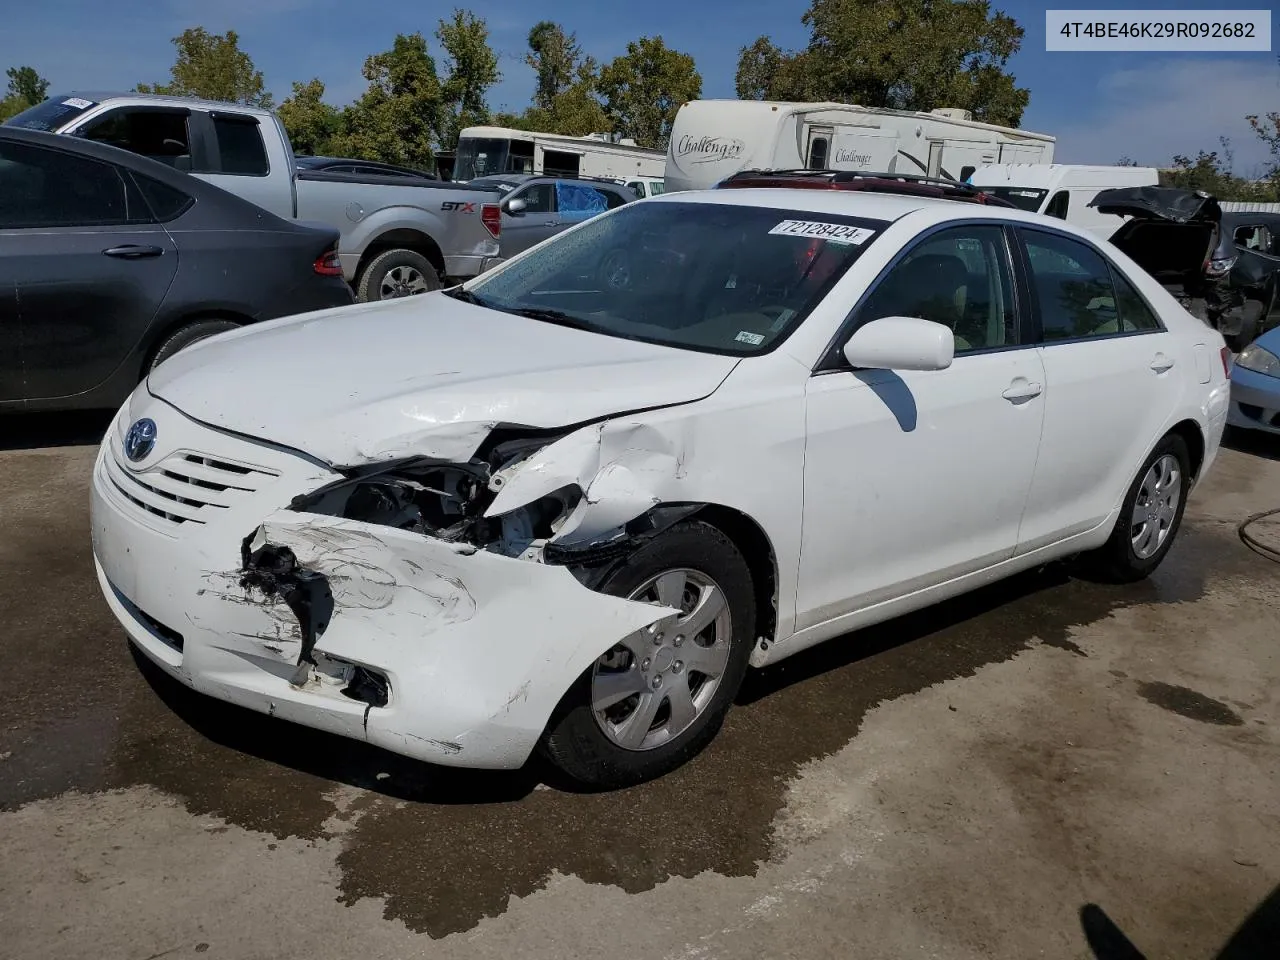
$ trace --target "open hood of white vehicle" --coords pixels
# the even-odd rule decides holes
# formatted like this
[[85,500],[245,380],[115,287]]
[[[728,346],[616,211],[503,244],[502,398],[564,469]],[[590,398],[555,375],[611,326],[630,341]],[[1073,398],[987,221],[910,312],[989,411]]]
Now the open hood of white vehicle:
[[629,411],[694,401],[713,393],[739,359],[660,346],[572,329],[463,303],[439,292],[420,296],[332,310],[257,324],[192,345],[164,362],[147,379],[150,392],[202,423],[296,449],[335,466],[350,466],[416,455],[466,461],[497,423],[546,429],[582,423]]

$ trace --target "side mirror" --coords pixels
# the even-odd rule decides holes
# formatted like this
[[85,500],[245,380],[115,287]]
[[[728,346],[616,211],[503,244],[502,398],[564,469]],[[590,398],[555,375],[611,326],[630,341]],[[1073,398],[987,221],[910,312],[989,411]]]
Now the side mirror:
[[520,216],[524,214],[528,203],[522,198],[513,198],[503,202],[501,206],[502,210],[507,213],[514,216]]
[[847,361],[856,368],[931,371],[948,369],[954,357],[954,336],[952,330],[945,325],[919,318],[892,316],[874,320],[860,327],[843,346],[843,353]]

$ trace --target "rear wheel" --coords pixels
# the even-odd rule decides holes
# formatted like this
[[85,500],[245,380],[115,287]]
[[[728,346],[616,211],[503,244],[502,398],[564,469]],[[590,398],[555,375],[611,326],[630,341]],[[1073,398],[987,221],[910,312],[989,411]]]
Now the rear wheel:
[[672,630],[644,630],[621,641],[599,658],[566,695],[541,742],[542,753],[558,768],[579,783],[594,788],[622,787],[657,777],[689,761],[715,736],[745,674],[755,626],[755,601],[750,571],[740,553],[725,535],[707,523],[683,522],[640,549],[605,582],[605,592],[682,611]]
[[1112,583],[1134,582],[1145,578],[1157,568],[1171,548],[1182,519],[1190,486],[1191,467],[1187,443],[1175,433],[1164,437],[1147,458],[1130,487],[1111,537],[1103,547],[1081,558],[1081,569],[1093,578]]
[[379,254],[370,262],[361,275],[357,288],[358,299],[363,302],[392,299],[416,295],[441,289],[442,285],[437,271],[426,257],[414,251],[405,249],[392,249]]
[[205,320],[192,323],[177,329],[162,341],[156,350],[146,372],[152,371],[161,363],[181,350],[195,343],[221,333],[240,328],[238,323],[227,320]]

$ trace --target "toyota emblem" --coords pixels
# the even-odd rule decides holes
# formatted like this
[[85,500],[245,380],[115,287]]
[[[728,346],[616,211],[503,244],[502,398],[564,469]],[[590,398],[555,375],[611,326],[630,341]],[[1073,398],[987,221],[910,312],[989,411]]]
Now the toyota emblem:
[[150,418],[142,418],[131,425],[125,438],[124,447],[126,455],[130,461],[137,462],[146,458],[153,451],[157,434],[156,424]]

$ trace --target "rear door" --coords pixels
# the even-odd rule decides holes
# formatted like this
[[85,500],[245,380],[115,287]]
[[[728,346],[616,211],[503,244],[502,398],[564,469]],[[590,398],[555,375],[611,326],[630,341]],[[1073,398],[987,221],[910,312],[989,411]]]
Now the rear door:
[[171,284],[177,265],[176,247],[164,229],[156,223],[128,172],[111,164],[40,146],[11,142],[0,144],[0,169],[7,178],[21,181],[20,193],[0,185],[0,249],[5,250],[0,282],[16,280],[25,397],[35,400],[68,397],[89,391],[107,379],[133,349],[152,321]]
[[1134,284],[1091,243],[1048,229],[1018,227],[1024,264],[1029,283],[1033,328],[1045,374],[1043,435],[1020,537],[1020,554],[1098,527],[1117,506],[1175,406],[1180,390],[1182,358],[1175,336],[1167,331]]
[[503,213],[500,243],[503,257],[510,257],[531,247],[552,235],[557,229],[556,193],[554,183],[549,181],[531,183],[509,195],[509,199],[522,199],[527,206],[518,214]]

